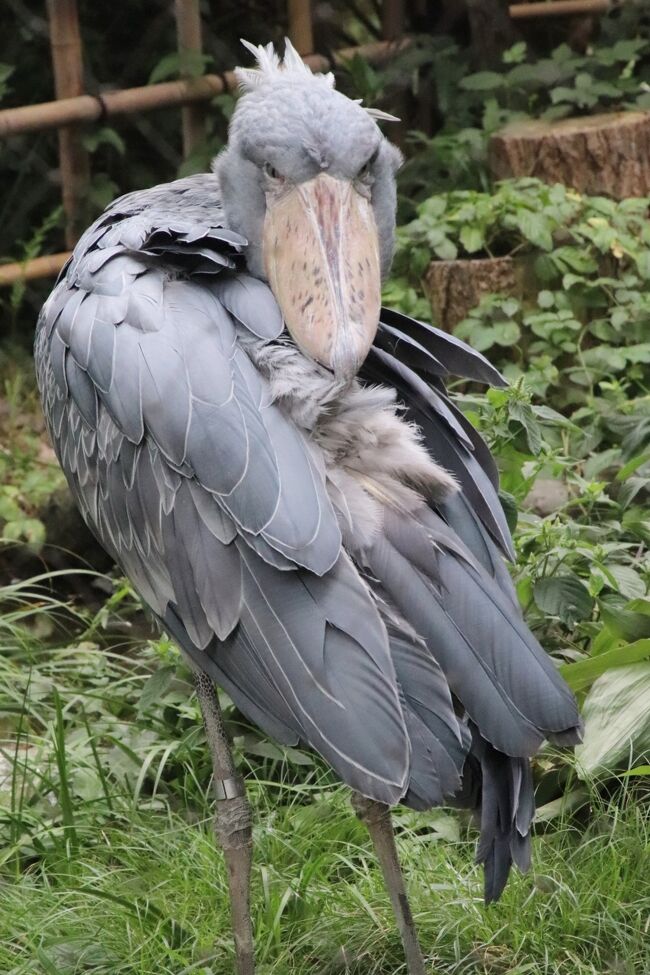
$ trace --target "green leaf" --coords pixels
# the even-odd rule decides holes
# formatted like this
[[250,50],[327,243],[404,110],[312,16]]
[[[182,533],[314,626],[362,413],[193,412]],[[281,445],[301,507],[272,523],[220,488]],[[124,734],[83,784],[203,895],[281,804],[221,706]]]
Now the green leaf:
[[138,712],[144,712],[154,705],[159,705],[162,698],[169,687],[176,671],[175,666],[163,666],[154,671],[144,684],[138,703]]
[[617,472],[616,479],[618,481],[624,481],[632,475],[645,463],[650,460],[650,452],[646,452],[632,458]]
[[523,41],[522,41],[516,43],[504,52],[502,56],[502,59],[505,64],[519,64],[525,59],[527,51],[527,44]]
[[538,293],[537,302],[540,307],[544,309],[548,309],[554,306],[555,302],[554,296],[552,292],[548,290],[543,290]]
[[84,147],[91,153],[95,152],[100,145],[111,145],[121,155],[125,154],[126,148],[125,143],[117,131],[110,127],[105,126],[83,135],[82,140]]
[[372,104],[380,95],[383,83],[381,75],[371,66],[369,62],[358,53],[355,53],[353,57],[345,61],[344,66],[349,73],[353,85],[358,95],[362,97],[366,104]]
[[28,544],[36,546],[41,545],[45,540],[45,526],[39,519],[31,518],[26,518],[21,511],[16,521],[8,521],[2,529],[1,536],[4,540],[12,541],[25,540]]
[[195,78],[200,76],[204,73],[205,67],[214,60],[209,56],[196,51],[184,51],[182,52],[172,52],[164,56],[154,67],[148,80],[148,84],[153,84],[183,75]]
[[621,62],[625,62],[635,59],[647,46],[647,40],[641,36],[636,38],[624,39],[617,41],[610,50],[611,58]]
[[650,478],[644,477],[639,477],[629,476],[621,488],[618,497],[618,502],[625,509],[643,489],[650,489]]
[[650,638],[650,600],[640,599],[633,600],[624,605],[620,604],[620,597],[603,597],[599,602],[600,613],[604,622],[611,631],[620,637],[630,642],[645,638]]
[[593,88],[594,79],[591,75],[585,72],[581,72],[576,75],[575,80],[575,87],[579,89],[588,89]]
[[550,615],[558,617],[569,626],[578,621],[590,618],[594,607],[594,601],[586,586],[577,576],[565,574],[553,576],[541,579],[535,584],[534,591],[535,602],[541,611]]
[[471,254],[480,250],[484,247],[485,241],[483,233],[479,227],[466,225],[461,229],[460,236],[460,242],[467,252]]
[[278,761],[284,759],[283,751],[274,743],[268,740],[261,739],[256,736],[251,734],[238,739],[237,742],[245,753]]
[[495,343],[494,334],[493,329],[489,326],[477,326],[476,322],[469,318],[464,320],[455,328],[455,334],[460,338],[469,342],[476,351],[483,352],[491,348]]
[[520,311],[520,302],[515,298],[507,298],[500,302],[500,307],[503,313],[508,317],[512,317]]
[[541,450],[543,441],[542,436],[541,427],[529,403],[511,401],[508,405],[509,416],[521,423],[525,430],[528,443],[530,450],[533,455],[539,454]]
[[650,765],[640,765],[626,771],[627,772],[622,773],[623,777],[638,776],[646,776],[650,775]]
[[650,639],[643,639],[612,650],[606,651],[584,660],[563,664],[560,668],[560,672],[574,692],[588,687],[600,676],[613,668],[636,663],[650,657]]
[[482,71],[467,76],[460,81],[460,87],[469,91],[480,91],[495,90],[505,85],[505,79],[503,75],[493,71]]
[[600,345],[593,348],[585,350],[583,354],[583,361],[586,367],[601,371],[605,374],[622,371],[626,365],[626,360],[625,349],[617,349],[607,345]]
[[648,755],[650,748],[650,709],[647,704],[650,697],[650,662],[646,660],[639,663],[613,668],[597,679],[586,697],[583,707],[583,716],[585,724],[583,743],[576,748],[579,777],[599,776],[627,768],[634,757]]
[[553,246],[553,240],[546,220],[538,213],[528,210],[521,209],[515,216],[514,219],[522,234],[530,243],[544,251],[550,251]]
[[495,322],[492,328],[495,343],[500,346],[506,347],[514,345],[518,342],[521,336],[521,332],[519,327],[516,322],[507,320]]
[[646,342],[628,346],[623,350],[628,362],[650,364],[650,342]]
[[171,52],[160,59],[153,69],[148,80],[148,84],[154,84],[168,79],[177,77],[180,71],[180,56],[178,52]]
[[641,576],[631,566],[618,563],[613,563],[606,566],[607,570],[611,573],[615,580],[621,593],[630,599],[643,598],[647,592],[647,588]]
[[287,759],[289,761],[293,764],[305,767],[313,767],[315,763],[313,758],[308,753],[297,748],[289,747],[285,747],[284,751]]
[[447,207],[447,200],[444,194],[430,197],[418,206],[418,213],[423,216],[428,216],[434,218],[440,217],[445,211]]

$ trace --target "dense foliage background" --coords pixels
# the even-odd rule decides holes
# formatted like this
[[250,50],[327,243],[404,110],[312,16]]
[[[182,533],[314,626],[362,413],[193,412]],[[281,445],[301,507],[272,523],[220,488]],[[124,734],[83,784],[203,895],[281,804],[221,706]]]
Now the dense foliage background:
[[[486,155],[489,135],[512,119],[650,108],[650,16],[634,2],[594,24],[550,24],[480,38],[464,5],[411,3],[408,25],[419,33],[412,47],[381,71],[355,57],[336,79],[346,92],[401,115],[405,122],[389,131],[407,156],[400,177],[398,249],[385,303],[435,323],[425,288],[431,262],[511,256],[524,267],[525,287],[514,293],[489,293],[457,324],[455,333],[489,356],[512,382],[506,391],[456,385],[454,395],[495,451],[502,474],[503,503],[514,530],[519,560],[513,570],[526,618],[582,700],[587,734],[576,755],[545,750],[535,763],[540,811],[534,875],[512,880],[502,902],[487,912],[480,903],[480,876],[472,861],[475,826],[453,812],[395,814],[423,942],[440,972],[639,973],[650,971],[648,869],[650,865],[650,515],[650,200],[583,196],[571,188],[522,179],[493,184]],[[35,317],[51,281],[0,291],[0,971],[19,973],[225,973],[232,971],[224,880],[210,834],[210,764],[187,674],[171,641],[152,631],[135,595],[98,551],[68,506],[64,482],[43,433],[29,359]],[[257,812],[254,894],[261,972],[397,972],[401,963],[399,942],[366,837],[347,808],[345,792],[315,757],[262,739],[223,699]],[[209,144],[188,161],[181,158],[179,116],[174,110],[102,124],[84,132],[93,170],[88,220],[117,194],[203,168],[224,143],[233,97],[214,99]],[[169,3],[136,1],[125,5],[80,3],[89,91],[173,78],[179,69]],[[55,133],[9,139],[3,147],[0,254],[11,261],[63,249]],[[44,11],[10,0],[12,25],[0,42],[0,107],[47,100],[52,92]],[[256,43],[283,37],[285,4],[205,3],[206,69],[220,70],[241,60],[240,32]],[[381,36],[378,8],[370,2],[317,4],[316,50],[324,50]]]

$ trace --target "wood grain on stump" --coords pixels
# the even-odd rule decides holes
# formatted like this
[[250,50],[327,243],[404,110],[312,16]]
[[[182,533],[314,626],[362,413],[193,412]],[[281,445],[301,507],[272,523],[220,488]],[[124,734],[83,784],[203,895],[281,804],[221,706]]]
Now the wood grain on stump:
[[490,140],[488,154],[490,170],[496,179],[531,176],[549,183],[560,182],[582,193],[620,198],[650,195],[650,112],[621,112],[556,121],[537,120],[512,123],[493,135]]
[[451,332],[458,323],[466,317],[471,309],[478,305],[483,296],[495,292],[519,298],[523,297],[525,281],[525,267],[521,262],[508,257],[446,261],[435,261],[430,264],[423,283],[425,293],[431,304],[435,320],[441,329]]

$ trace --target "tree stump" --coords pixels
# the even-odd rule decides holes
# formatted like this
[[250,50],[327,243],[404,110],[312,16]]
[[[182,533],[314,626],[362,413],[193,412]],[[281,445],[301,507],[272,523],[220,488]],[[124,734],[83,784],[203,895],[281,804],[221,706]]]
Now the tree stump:
[[491,137],[488,152],[490,170],[496,179],[531,176],[549,183],[560,182],[582,193],[609,196],[615,199],[650,194],[650,113],[630,111],[577,118],[569,118],[554,122],[538,120],[511,123]]
[[449,332],[478,304],[484,295],[495,292],[522,299],[525,291],[526,267],[523,262],[507,257],[448,261],[435,261],[430,264],[423,283],[425,293],[431,304],[435,320],[439,327]]

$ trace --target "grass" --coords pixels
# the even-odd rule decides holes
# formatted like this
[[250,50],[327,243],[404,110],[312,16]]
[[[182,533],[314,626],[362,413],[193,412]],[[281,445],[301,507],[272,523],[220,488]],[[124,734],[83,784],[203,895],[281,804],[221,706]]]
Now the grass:
[[[167,641],[129,640],[128,591],[121,589],[98,618],[74,615],[51,593],[28,581],[1,592],[0,729],[5,759],[0,774],[0,972],[10,975],[230,975],[233,966],[224,871],[212,838],[209,760],[187,676]],[[398,810],[399,843],[422,940],[433,973],[600,974],[650,971],[650,809],[626,794],[616,803],[595,798],[587,826],[578,830],[568,819],[536,838],[534,873],[513,878],[498,906],[482,906],[480,872],[473,863],[474,833],[452,814],[441,811],[425,815]],[[227,712],[256,812],[253,899],[260,975],[397,975],[406,971],[388,900],[364,830],[351,813],[346,793],[323,767],[301,752],[283,752],[241,725],[231,707]]]

